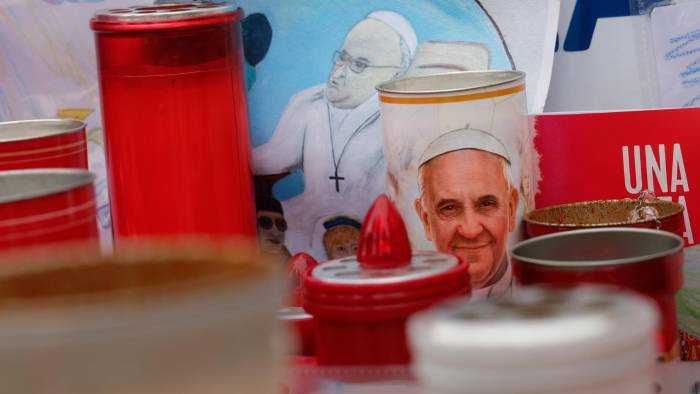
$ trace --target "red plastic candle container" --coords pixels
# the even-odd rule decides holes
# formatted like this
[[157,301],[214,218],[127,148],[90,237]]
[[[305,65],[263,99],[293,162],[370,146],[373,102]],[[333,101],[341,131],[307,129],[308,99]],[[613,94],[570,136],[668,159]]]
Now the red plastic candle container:
[[309,255],[305,253],[299,253],[290,258],[287,264],[288,287],[286,298],[286,306],[278,310],[277,318],[286,328],[288,332],[293,339],[293,345],[292,354],[302,356],[313,356],[315,343],[314,336],[314,321],[313,316],[309,315],[302,307],[303,301],[303,284],[302,279],[305,272],[314,267],[318,266],[318,263]]
[[307,271],[304,280],[304,309],[314,317],[315,322],[316,354],[318,365],[375,365],[408,364],[411,359],[407,344],[406,331],[406,320],[414,313],[451,297],[470,294],[468,267],[467,263],[451,255],[436,252],[411,252],[405,226],[396,209],[385,196],[381,196],[370,209],[362,227],[357,257],[348,257],[323,263]]
[[236,235],[255,237],[254,201],[251,174],[243,54],[240,25],[242,11],[229,3],[198,2],[191,4],[171,4],[106,10],[98,12],[90,22],[95,32],[114,234],[116,239],[155,236],[209,235],[214,237]]
[[311,256],[305,253],[298,253],[288,260],[287,265],[287,294],[285,302],[286,306],[301,307],[303,304],[303,278],[305,272],[314,267],[318,266],[318,262]]
[[293,345],[292,354],[303,356],[313,356],[315,343],[314,338],[314,321],[312,316],[305,312],[302,307],[286,307],[279,310],[277,316],[282,323],[293,338]]
[[98,232],[93,186],[93,175],[84,170],[56,169],[33,170],[0,171],[0,250],[22,247],[36,246],[61,242],[75,242],[82,241],[97,242]]
[[600,200],[550,206],[531,211],[524,216],[526,232],[529,237],[533,237],[555,232],[589,228],[616,227],[633,227],[658,229],[672,232],[683,237],[683,205],[673,202],[654,199],[644,204],[654,208],[658,212],[657,219],[637,220],[629,220],[629,214],[639,202],[631,199],[616,199],[614,200]]
[[666,231],[632,228],[604,228],[561,232],[533,238],[515,245],[511,253],[514,275],[519,283],[525,285],[544,284],[567,287],[583,284],[608,284],[635,291],[654,300],[659,307],[662,324],[660,331],[661,352],[670,353],[678,339],[678,332],[674,294],[682,287],[683,241],[679,236]]
[[40,120],[31,120],[4,122],[0,122],[0,170],[8,170],[38,168],[69,168],[88,169],[85,123],[77,120],[61,119],[42,119]]

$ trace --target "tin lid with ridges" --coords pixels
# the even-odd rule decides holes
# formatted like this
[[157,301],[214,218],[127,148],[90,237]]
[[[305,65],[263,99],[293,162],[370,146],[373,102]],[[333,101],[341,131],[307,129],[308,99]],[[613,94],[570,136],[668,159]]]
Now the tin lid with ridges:
[[355,257],[350,257],[329,261],[320,265],[313,269],[312,276],[317,279],[326,283],[352,285],[370,285],[398,283],[431,277],[451,270],[458,266],[459,262],[457,258],[451,255],[443,253],[423,251],[413,253],[410,265],[397,268],[383,269],[364,269]]
[[162,22],[212,16],[222,14],[235,12],[239,7],[227,1],[216,2],[212,1],[196,1],[188,4],[169,3],[165,4],[132,6],[121,8],[104,9],[96,12],[94,17],[97,22],[121,23]]

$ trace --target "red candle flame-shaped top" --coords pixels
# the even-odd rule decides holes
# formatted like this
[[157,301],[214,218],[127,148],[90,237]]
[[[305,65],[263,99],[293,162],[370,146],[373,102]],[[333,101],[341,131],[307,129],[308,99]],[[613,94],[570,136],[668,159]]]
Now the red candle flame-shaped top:
[[391,202],[386,195],[380,195],[369,210],[362,225],[357,254],[357,259],[363,268],[380,268],[385,269],[402,267],[410,264],[412,253],[405,224],[396,208]]

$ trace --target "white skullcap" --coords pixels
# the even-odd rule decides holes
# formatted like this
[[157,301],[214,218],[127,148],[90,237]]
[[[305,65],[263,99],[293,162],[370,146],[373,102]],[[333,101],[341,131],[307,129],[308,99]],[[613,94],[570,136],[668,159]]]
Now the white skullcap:
[[434,158],[450,152],[467,149],[477,149],[495,154],[503,158],[510,164],[510,158],[506,148],[502,142],[492,134],[482,130],[472,128],[468,128],[453,130],[442,135],[430,143],[420,158],[418,166],[420,167]]
[[415,52],[417,45],[417,37],[409,21],[401,15],[392,11],[381,10],[370,13],[365,19],[373,19],[383,23],[396,32],[405,43],[409,52],[409,57],[412,58]]
[[487,70],[490,62],[490,57],[488,48],[484,45],[480,43],[457,41],[430,41],[422,43],[418,46],[409,69],[404,76],[417,76],[450,72]]

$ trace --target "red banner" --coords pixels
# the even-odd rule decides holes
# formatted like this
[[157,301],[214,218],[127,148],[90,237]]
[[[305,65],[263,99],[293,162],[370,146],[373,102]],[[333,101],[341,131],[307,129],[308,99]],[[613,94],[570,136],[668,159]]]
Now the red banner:
[[700,193],[692,194],[693,188],[700,182],[700,135],[696,134],[700,128],[700,108],[568,114],[545,114],[536,116],[536,127],[538,132],[535,142],[541,156],[540,167],[542,179],[536,201],[536,207],[580,201],[619,198],[634,198],[643,190],[651,190],[660,198],[680,203],[686,207],[684,218],[685,229],[684,236],[687,245],[695,244],[694,235],[700,234],[700,222],[693,220],[694,214],[700,210]]

